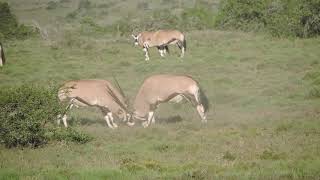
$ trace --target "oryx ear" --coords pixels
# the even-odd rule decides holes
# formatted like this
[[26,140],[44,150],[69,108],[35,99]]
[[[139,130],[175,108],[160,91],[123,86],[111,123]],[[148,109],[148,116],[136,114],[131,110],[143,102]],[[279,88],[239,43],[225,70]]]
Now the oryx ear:
[[140,38],[141,34],[141,32],[139,35],[138,34],[136,38],[138,38],[136,39]]
[[130,35],[135,39],[136,39],[136,36],[133,34]]

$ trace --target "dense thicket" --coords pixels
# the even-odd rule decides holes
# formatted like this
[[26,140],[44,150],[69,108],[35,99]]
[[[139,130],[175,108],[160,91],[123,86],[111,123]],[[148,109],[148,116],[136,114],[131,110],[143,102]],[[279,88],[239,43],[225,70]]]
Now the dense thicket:
[[31,27],[23,25],[18,23],[16,17],[12,14],[9,6],[8,3],[4,2],[0,2],[0,41],[4,39],[8,39],[15,38],[19,39],[27,37],[35,33],[35,30]]
[[221,2],[220,8],[216,20],[216,26],[223,29],[238,29],[246,31],[266,31],[275,36],[279,36],[310,37],[315,36],[320,34],[320,0],[240,0],[226,0]]

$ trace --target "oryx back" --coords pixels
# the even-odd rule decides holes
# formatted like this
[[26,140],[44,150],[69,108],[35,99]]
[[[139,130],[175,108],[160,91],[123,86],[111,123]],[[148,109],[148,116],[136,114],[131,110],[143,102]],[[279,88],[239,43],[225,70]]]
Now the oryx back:
[[180,31],[174,30],[159,30],[154,33],[153,36],[151,44],[155,46],[160,46],[172,44],[176,44],[180,42],[184,42],[185,40],[184,36]]

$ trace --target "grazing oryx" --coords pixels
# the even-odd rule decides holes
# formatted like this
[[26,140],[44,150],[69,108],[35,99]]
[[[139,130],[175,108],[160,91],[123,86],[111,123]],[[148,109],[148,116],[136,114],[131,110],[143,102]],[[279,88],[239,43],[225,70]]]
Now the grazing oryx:
[[196,107],[197,111],[201,118],[202,122],[206,122],[206,113],[209,107],[209,103],[207,98],[203,92],[200,88],[198,83],[193,79],[189,76],[179,75],[162,74],[151,76],[145,79],[138,92],[135,99],[134,104],[134,108],[133,117],[136,119],[145,120],[142,125],[145,127],[149,126],[151,122],[155,123],[154,112],[159,104],[164,102],[173,101],[178,102],[185,98],[192,103]]
[[0,66],[3,66],[5,63],[5,57],[3,47],[1,43],[0,44]]
[[149,60],[149,56],[148,49],[151,47],[157,47],[161,56],[163,57],[166,53],[168,51],[169,53],[168,45],[171,44],[177,44],[178,46],[181,50],[181,57],[183,57],[186,50],[186,41],[185,37],[180,31],[174,30],[157,30],[159,31],[151,32],[145,31],[138,34],[139,35],[134,35],[132,34],[133,39],[134,37],[135,45],[140,45],[145,53],[145,60]]
[[67,119],[66,112],[74,106],[94,106],[99,108],[103,113],[108,126],[113,129],[118,127],[114,120],[113,115],[115,115],[119,118],[122,118],[130,126],[135,124],[130,121],[131,116],[128,112],[128,107],[125,96],[119,85],[117,81],[117,89],[113,87],[109,81],[105,80],[91,79],[93,80],[78,80],[66,82],[59,90],[58,95],[60,101],[67,101],[69,103],[63,116],[59,115],[58,120],[58,124],[60,124],[61,116],[65,127],[67,127]]

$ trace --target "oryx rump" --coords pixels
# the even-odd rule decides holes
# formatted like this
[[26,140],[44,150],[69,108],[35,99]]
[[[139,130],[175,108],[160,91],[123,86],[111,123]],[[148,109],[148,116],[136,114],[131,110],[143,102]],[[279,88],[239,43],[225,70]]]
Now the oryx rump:
[[6,60],[5,57],[3,47],[1,43],[0,44],[0,66],[3,66],[4,65]]
[[145,60],[149,60],[149,56],[148,49],[151,47],[157,47],[161,56],[163,57],[169,49],[168,50],[168,45],[173,44],[177,44],[178,46],[181,50],[181,57],[183,57],[186,50],[186,41],[185,37],[180,31],[174,30],[157,30],[159,31],[151,32],[145,31],[140,33],[137,35],[131,35],[134,39],[135,43],[135,45],[138,45],[142,47],[144,52],[145,52]]
[[[68,105],[62,119],[66,128],[67,126],[66,118],[67,120],[66,112],[74,106],[94,106],[99,108],[103,112],[105,120],[106,120],[108,127],[113,128],[119,127],[113,122],[113,114],[127,122],[128,125],[134,125],[130,121],[130,116],[128,110],[128,106],[124,95],[120,87],[117,82],[118,89],[114,88],[110,82],[106,80],[91,79],[89,80],[79,80],[69,81],[64,84],[59,90],[58,95],[60,101],[67,101]],[[58,125],[60,122],[61,115],[58,120]]]
[[138,92],[135,99],[134,104],[134,108],[133,117],[137,119],[144,120],[148,120],[143,123],[144,128],[150,125],[150,123],[155,121],[154,112],[159,104],[164,102],[173,101],[171,100],[178,101],[182,99],[181,97],[185,98],[189,101],[196,107],[197,111],[201,118],[202,122],[206,122],[206,113],[208,109],[209,104],[207,98],[203,92],[200,88],[198,83],[190,76],[180,75],[161,74],[151,76],[145,79]]

